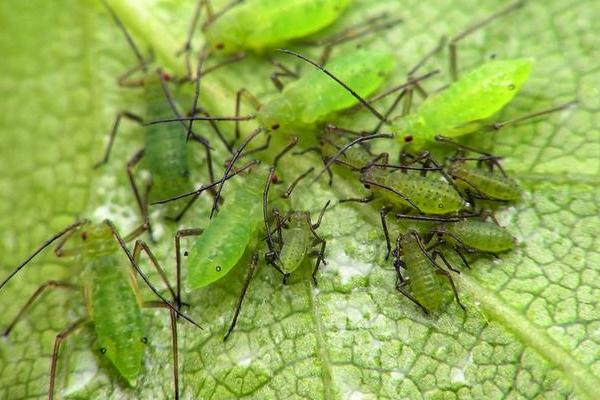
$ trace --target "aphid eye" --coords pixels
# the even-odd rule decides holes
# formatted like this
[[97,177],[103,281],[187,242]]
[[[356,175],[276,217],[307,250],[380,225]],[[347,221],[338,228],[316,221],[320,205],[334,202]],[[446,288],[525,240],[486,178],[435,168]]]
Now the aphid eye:
[[280,128],[280,124],[278,123],[274,123],[271,127],[272,130],[276,130]]
[[185,256],[183,257],[187,257],[189,253],[187,252],[189,251],[184,251],[183,255]]
[[366,189],[370,189],[370,185],[368,184],[364,184],[364,186]]
[[508,85],[508,89],[510,90],[514,90],[516,87],[515,85],[511,83],[512,84]]
[[276,176],[278,175],[273,174],[272,178],[271,179],[271,183],[273,184],[277,184],[279,181],[278,177]]
[[225,45],[223,43],[219,43],[215,45],[216,49],[220,50],[224,49]]
[[142,337],[141,340],[142,343],[147,344],[148,342],[148,338],[146,337]]
[[101,355],[102,354],[106,354],[107,350],[107,349],[103,347],[104,348],[100,348]]
[[171,75],[169,73],[163,72],[162,73],[162,79],[165,81],[170,81],[171,79]]
[[404,137],[404,141],[408,143],[413,141],[413,136],[411,135],[407,135]]
[[86,239],[87,241],[87,232],[82,232],[80,236],[81,236],[81,239],[85,241]]
[[219,266],[217,266],[216,269],[217,272],[221,272],[221,267]]

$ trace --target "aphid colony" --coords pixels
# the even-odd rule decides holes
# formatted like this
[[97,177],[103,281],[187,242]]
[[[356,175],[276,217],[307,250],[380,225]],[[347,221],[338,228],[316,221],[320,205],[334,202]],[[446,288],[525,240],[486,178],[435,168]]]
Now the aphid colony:
[[[492,131],[562,109],[565,105],[535,112],[510,121],[490,123],[491,119],[509,103],[529,77],[533,59],[493,60],[458,76],[456,47],[459,41],[477,29],[523,5],[515,2],[449,40],[451,84],[429,96],[425,88],[427,79],[440,71],[416,74],[444,44],[444,40],[407,73],[406,83],[376,95],[395,67],[396,55],[363,47],[331,56],[334,45],[359,39],[398,24],[401,20],[379,15],[330,37],[312,42],[324,49],[319,63],[290,50],[281,51],[315,66],[302,75],[278,61],[271,79],[279,93],[263,103],[243,88],[236,93],[234,116],[211,116],[199,103],[201,80],[210,72],[245,59],[242,51],[267,55],[275,53],[274,48],[312,34],[335,22],[349,5],[349,1],[306,0],[290,2],[290,7],[281,7],[279,0],[247,0],[215,13],[208,0],[200,0],[184,50],[189,64],[194,28],[204,10],[208,16],[202,28],[207,42],[198,55],[198,69],[182,80],[196,85],[196,96],[187,115],[179,109],[168,86],[177,80],[159,69],[152,69],[148,58],[143,56],[114,11],[106,6],[138,58],[138,65],[117,80],[123,86],[142,86],[146,108],[144,117],[124,110],[116,117],[105,154],[98,167],[107,162],[122,118],[146,125],[145,147],[135,152],[125,165],[131,188],[142,218],[142,226],[123,239],[111,221],[96,224],[86,220],[75,222],[46,241],[0,284],[0,289],[45,248],[57,241],[56,257],[74,257],[83,269],[79,283],[51,280],[39,287],[5,331],[6,337],[47,288],[82,289],[89,314],[57,334],[51,364],[48,398],[53,399],[60,342],[91,321],[101,351],[132,386],[141,372],[146,333],[140,308],[159,307],[170,310],[173,340],[173,398],[179,398],[177,343],[177,316],[199,326],[183,312],[182,285],[198,291],[225,277],[250,253],[244,286],[233,309],[225,340],[232,334],[246,294],[260,262],[266,262],[285,284],[290,275],[307,263],[311,263],[313,285],[318,285],[319,268],[326,263],[327,241],[318,230],[332,205],[330,200],[316,210],[294,209],[290,198],[300,183],[313,174],[313,184],[325,172],[330,186],[334,178],[353,181],[368,190],[367,197],[342,199],[338,203],[371,203],[379,208],[382,240],[386,247],[386,261],[395,269],[396,289],[426,314],[439,313],[451,295],[464,310],[453,275],[461,273],[457,264],[470,269],[469,258],[474,255],[493,255],[513,249],[515,242],[511,234],[497,223],[492,211],[521,197],[520,185],[501,168],[500,157],[457,142],[456,138],[471,133]],[[126,243],[151,230],[149,205],[169,204],[166,217],[179,221],[204,191],[213,196],[213,207],[207,222],[189,221],[198,227],[179,229],[174,237],[176,282],[174,287],[147,243],[139,239],[131,252]],[[333,116],[356,105],[376,116],[374,128],[366,132],[327,124]],[[204,146],[209,183],[193,191],[189,172],[194,168],[187,154],[190,140]],[[295,177],[286,176],[279,162],[315,150],[322,158],[325,166],[314,166]],[[215,140],[192,130],[194,120],[209,124],[216,140],[230,153],[220,179],[215,177],[212,152]],[[154,287],[137,263],[144,251],[168,290],[167,298]],[[401,146],[398,162],[391,162],[389,152],[373,153],[374,143],[387,141]],[[423,148],[433,142],[447,146],[453,155],[439,160]],[[142,159],[151,177],[142,193],[134,168]],[[303,145],[304,129],[319,130],[319,147]],[[138,274],[159,301],[144,301],[137,284]],[[256,108],[256,115],[240,116],[241,102],[247,96]],[[394,93],[398,94],[385,113],[376,111],[377,101]],[[259,126],[243,139],[239,126],[252,120]],[[236,129],[227,136],[215,121],[233,121]],[[280,148],[269,144],[272,135],[287,137],[288,144]],[[221,189],[232,181],[237,181],[223,199]],[[414,93],[424,98],[419,107],[413,107]],[[124,254],[131,268],[129,275],[119,255]],[[256,138],[265,138],[265,145],[252,147]],[[209,68],[204,63],[216,57],[218,62]],[[398,117],[391,117],[402,102],[402,111]],[[183,238],[188,238],[189,250],[183,251]],[[294,80],[284,85],[282,78]]]

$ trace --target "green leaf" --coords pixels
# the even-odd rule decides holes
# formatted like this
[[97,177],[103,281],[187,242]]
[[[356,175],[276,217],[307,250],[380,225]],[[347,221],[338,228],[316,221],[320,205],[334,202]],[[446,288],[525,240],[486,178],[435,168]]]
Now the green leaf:
[[[180,372],[183,398],[442,399],[597,398],[600,385],[600,206],[600,90],[599,49],[600,9],[595,1],[549,1],[531,3],[460,43],[460,70],[476,66],[495,53],[499,58],[533,57],[537,60],[530,80],[501,118],[508,118],[578,98],[579,107],[521,126],[471,140],[506,157],[505,165],[522,183],[527,192],[523,201],[498,215],[521,245],[498,260],[481,259],[456,278],[467,312],[452,304],[439,318],[428,318],[394,290],[394,273],[385,256],[375,207],[339,206],[327,214],[321,231],[328,240],[327,266],[323,267],[318,290],[311,286],[309,263],[284,287],[275,271],[262,265],[249,290],[236,331],[227,343],[221,342],[247,267],[243,262],[220,282],[186,295],[191,316],[202,322],[204,332],[179,322]],[[0,129],[2,136],[0,187],[0,272],[3,277],[38,244],[77,217],[112,218],[124,233],[140,221],[125,176],[124,162],[142,143],[143,129],[125,123],[108,166],[96,171],[91,167],[99,158],[115,113],[123,108],[143,112],[139,91],[118,88],[114,78],[136,62],[122,36],[99,2],[64,0],[59,2],[6,0],[0,4],[0,94]],[[163,311],[146,311],[149,344],[144,369],[135,387],[130,388],[99,353],[89,325],[64,342],[58,365],[57,398],[167,398],[172,392],[169,318]],[[86,312],[80,293],[56,292],[46,294],[7,338],[0,338],[0,399],[46,398],[54,335]],[[368,44],[395,50],[400,64],[394,82],[401,82],[405,71],[444,34],[451,35],[502,6],[502,1],[448,0],[433,3],[360,0],[332,31],[383,10],[406,17],[403,24]],[[144,50],[152,45],[162,63],[169,64],[169,50],[184,40],[194,1],[157,0],[137,6],[151,23],[135,23],[141,12],[122,16]],[[215,113],[233,113],[233,92],[244,85],[263,97],[273,93],[268,78],[272,67],[256,57],[205,79],[204,100]],[[79,280],[80,264],[55,259],[49,250],[0,292],[0,327],[5,327],[34,290],[47,279]],[[330,198],[344,198],[357,190],[337,177],[333,189],[303,187],[302,204],[315,210]],[[172,276],[174,268],[172,235],[177,227],[166,223],[159,226],[158,257]],[[206,226],[207,199],[181,226]],[[433,89],[447,82],[445,55],[436,57],[430,65],[442,67],[444,74],[426,86]],[[285,163],[286,177],[295,175],[317,159]],[[349,121],[357,124],[373,120],[365,114]],[[195,180],[206,180],[201,159]],[[121,12],[137,2],[121,0]]]

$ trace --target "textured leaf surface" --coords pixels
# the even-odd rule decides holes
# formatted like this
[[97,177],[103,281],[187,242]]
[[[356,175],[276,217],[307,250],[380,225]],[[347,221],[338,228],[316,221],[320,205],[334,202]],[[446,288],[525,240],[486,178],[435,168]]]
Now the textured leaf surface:
[[[521,242],[518,249],[498,260],[482,259],[457,279],[469,311],[464,315],[454,304],[439,318],[428,318],[395,292],[392,267],[384,263],[376,209],[338,206],[326,217],[322,231],[329,241],[328,260],[317,291],[309,284],[309,265],[284,288],[274,271],[263,266],[251,288],[236,332],[226,344],[221,341],[246,269],[243,262],[223,281],[185,296],[194,307],[189,312],[206,327],[202,332],[180,322],[180,365],[183,398],[440,399],[596,398],[600,384],[600,208],[600,76],[597,34],[600,30],[600,9],[594,1],[538,1],[469,38],[461,47],[460,68],[477,66],[493,53],[500,57],[533,57],[537,60],[530,80],[502,117],[507,118],[578,97],[579,108],[472,141],[507,156],[506,165],[528,190],[523,202],[501,213],[501,220]],[[118,89],[113,79],[135,61],[106,12],[96,2],[28,0],[0,3],[0,93],[0,130],[2,134],[0,188],[0,270],[3,276],[37,244],[76,217],[113,218],[124,232],[137,223],[136,210],[124,175],[124,162],[142,142],[142,130],[126,123],[108,167],[96,172],[90,167],[98,159],[115,111],[122,109],[143,110],[138,91]],[[149,341],[144,370],[135,388],[128,387],[99,353],[89,326],[67,341],[59,360],[58,395],[71,398],[163,398],[171,395],[168,317],[164,312],[145,312]],[[8,338],[0,338],[0,399],[45,398],[53,339],[57,332],[86,311],[78,293],[49,293]],[[450,35],[497,8],[503,3],[461,0],[427,3],[365,0],[357,4],[336,29],[383,9],[406,17],[405,23],[370,45],[394,49],[400,65],[396,79],[445,33]],[[79,266],[54,259],[49,252],[0,293],[0,326],[5,326],[37,286],[49,279],[78,279]],[[206,96],[215,112],[232,113],[232,91],[246,85],[262,96],[273,92],[267,83],[271,68],[255,59],[207,80]],[[193,3],[161,0],[148,5],[148,16],[179,41],[186,29]],[[337,180],[332,193],[320,189],[304,201],[316,210],[328,198],[345,197],[353,190]],[[165,224],[157,251],[168,270],[173,271],[172,234],[176,227]],[[184,226],[203,226],[207,219],[203,210],[186,220]],[[307,168],[308,159],[288,166],[290,175]],[[137,38],[154,42],[157,36],[147,32]],[[433,63],[445,68],[446,60],[440,55]],[[445,72],[430,88],[447,82]]]

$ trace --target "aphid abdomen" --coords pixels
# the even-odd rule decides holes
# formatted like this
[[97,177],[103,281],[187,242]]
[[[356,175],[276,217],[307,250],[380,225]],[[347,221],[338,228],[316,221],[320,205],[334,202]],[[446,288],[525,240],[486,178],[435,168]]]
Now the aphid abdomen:
[[127,274],[127,269],[120,258],[114,255],[107,255],[90,259],[88,264],[90,273],[93,278],[90,289],[94,323],[94,327],[101,350],[126,380],[133,386],[141,370],[144,351],[143,339],[145,335],[141,312],[134,292]]
[[229,53],[237,50],[248,49],[258,52],[281,45],[291,40],[303,37],[319,31],[334,22],[349,4],[351,0],[298,0],[292,1],[270,0],[247,0],[223,15],[208,26],[205,32],[208,42],[214,47]]
[[[188,154],[186,144],[186,135],[182,128],[179,124],[163,124],[146,126],[145,157],[145,165],[151,174],[152,184],[152,189],[150,193],[150,201],[156,201],[171,197],[189,191],[192,187],[189,176]],[[166,103],[162,91],[156,82],[149,82],[146,89],[147,105],[147,112],[150,118],[157,118],[170,116],[172,112]]]
[[512,201],[520,199],[521,195],[521,189],[517,182],[513,179],[503,175],[497,171],[490,171],[484,168],[469,168],[463,163],[457,163],[449,168],[448,172],[451,176],[459,178],[456,183],[472,191],[477,190],[488,198],[501,200]]
[[[288,125],[293,127],[313,124],[320,121],[324,121],[332,114],[355,105],[358,101],[349,93],[332,79],[318,70],[314,69],[306,72],[302,77],[286,86],[280,95],[263,105],[258,114],[258,118],[263,126],[271,126],[277,124],[282,127]],[[376,91],[385,81],[390,72],[395,68],[396,62],[391,53],[377,52],[359,49],[354,51],[348,52],[334,58],[327,64],[327,68],[350,87],[363,97],[367,97]]]
[[420,106],[417,111],[402,119],[393,127],[394,131],[398,133],[399,140],[404,143],[407,135],[412,136],[412,143],[419,147],[434,140],[435,135],[441,134],[448,137],[455,137],[471,133],[481,127],[481,122],[491,117],[502,109],[519,91],[528,77],[533,64],[533,59],[514,59],[512,60],[496,60],[488,62],[464,74],[460,79],[438,94],[428,97]]
[[[493,223],[475,220],[466,219],[457,223],[448,223],[445,229],[450,233],[454,234],[466,246],[479,251],[493,253],[497,253],[510,250],[515,246],[514,239],[510,233],[504,228]],[[447,239],[451,242],[454,240],[451,237]]]
[[[424,176],[415,171],[410,171],[406,173],[399,171],[390,172],[383,170],[384,175],[378,175],[383,178],[384,185],[393,188],[411,199],[423,213],[434,214],[445,214],[458,211],[465,206],[465,202],[460,195],[453,187],[438,174],[434,172]],[[392,192],[384,189],[378,189],[381,194],[390,202],[398,206],[406,206],[411,207],[408,203],[399,196]]]
[[420,249],[414,238],[411,234],[406,234],[401,241],[403,259],[405,263],[410,290],[415,299],[429,311],[436,311],[440,306],[445,298],[446,288],[442,283],[439,276],[436,272],[434,267]]
[[189,263],[187,279],[191,288],[198,288],[206,286],[215,281],[220,279],[225,275],[236,265],[243,255],[253,235],[262,221],[262,205],[261,192],[263,183],[258,176],[250,175],[245,182],[237,188],[232,197],[227,199],[220,211],[210,222],[208,227],[195,243],[189,253]]
[[307,226],[303,226],[302,223],[307,224],[306,220],[300,220],[298,224],[283,231],[283,246],[279,255],[279,259],[282,270],[286,273],[290,273],[296,270],[307,256],[311,246],[311,234]]

